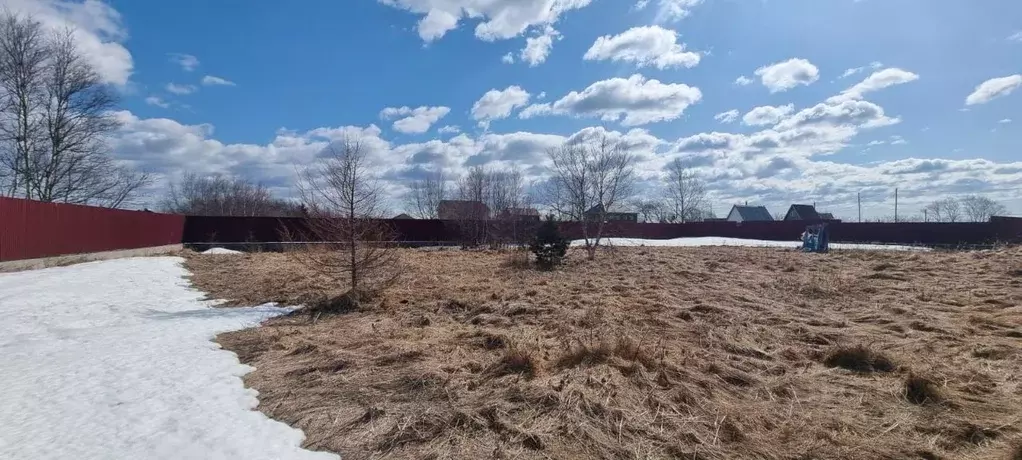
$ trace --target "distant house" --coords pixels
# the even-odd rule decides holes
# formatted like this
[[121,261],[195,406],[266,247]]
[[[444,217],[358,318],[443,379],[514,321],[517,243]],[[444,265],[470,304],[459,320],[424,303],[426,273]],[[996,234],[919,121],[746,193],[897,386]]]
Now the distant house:
[[793,204],[789,209],[784,217],[784,221],[820,221],[822,218],[813,205]]
[[489,209],[487,205],[480,201],[456,200],[443,200],[438,205],[437,213],[440,220],[485,220],[489,219]]
[[835,219],[832,213],[826,212],[821,212],[819,213],[818,213],[821,219],[825,221],[830,221],[835,220]]
[[774,220],[767,209],[763,206],[734,205],[726,218],[727,221],[736,222],[767,221],[772,221]]
[[584,217],[586,221],[599,221],[601,217],[604,217],[606,222],[615,221],[638,222],[638,213],[620,212],[605,212],[604,204],[598,204],[585,212]]
[[415,218],[405,213],[401,213],[391,219],[398,220],[414,220]]
[[499,214],[498,218],[504,220],[512,220],[533,221],[537,222],[541,220],[539,211],[534,208],[509,208],[504,210]]

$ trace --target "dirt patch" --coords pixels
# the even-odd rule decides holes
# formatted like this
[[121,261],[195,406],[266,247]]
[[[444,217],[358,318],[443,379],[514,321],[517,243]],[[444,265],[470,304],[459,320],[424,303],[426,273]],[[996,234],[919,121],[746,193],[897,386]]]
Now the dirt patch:
[[[306,315],[276,318],[264,327],[222,334],[217,341],[257,369],[244,380],[259,392],[260,411],[306,431],[305,447],[340,453],[346,459],[395,458],[475,459],[480,458],[694,458],[698,459],[781,458],[895,459],[904,458],[1015,458],[1022,395],[1018,333],[1022,315],[1018,278],[1002,267],[1016,267],[1022,252],[1017,249],[976,253],[878,253],[839,251],[823,256],[783,250],[739,248],[616,248],[592,263],[573,253],[561,271],[517,270],[504,253],[481,251],[402,251],[410,270],[406,281],[367,305],[342,315],[324,315],[314,322]],[[297,306],[345,292],[277,253],[221,258],[189,257],[187,264],[196,287],[238,306],[273,301]]]

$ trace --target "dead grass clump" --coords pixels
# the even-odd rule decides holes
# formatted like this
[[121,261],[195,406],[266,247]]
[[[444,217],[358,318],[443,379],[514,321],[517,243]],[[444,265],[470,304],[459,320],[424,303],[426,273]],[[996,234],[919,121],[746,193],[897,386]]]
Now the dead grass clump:
[[972,356],[983,359],[994,360],[1001,360],[1006,359],[1013,355],[1015,352],[1014,348],[992,346],[990,347],[982,347],[972,351]]
[[587,340],[576,339],[573,344],[569,343],[565,352],[555,361],[555,366],[562,369],[578,367],[587,367],[594,366],[608,362],[611,358],[616,357],[627,361],[639,363],[648,368],[655,368],[656,360],[647,347],[628,336],[619,335],[615,338],[597,338],[591,337]]
[[373,300],[373,296],[370,292],[352,291],[348,291],[340,295],[326,298],[312,303],[307,306],[305,310],[311,315],[317,316],[325,314],[341,314],[350,313],[361,309]]
[[507,254],[502,264],[506,268],[514,270],[527,270],[531,268],[529,252],[524,250],[513,250]]
[[891,372],[895,370],[895,364],[888,358],[882,354],[862,345],[850,347],[840,347],[833,350],[825,356],[823,363],[829,367],[838,367],[855,372],[866,373],[882,372],[881,373]]
[[903,390],[903,395],[910,403],[919,405],[936,404],[941,404],[945,401],[941,392],[935,383],[930,379],[911,373],[905,379]]
[[892,263],[885,262],[874,265],[872,268],[875,271],[883,271],[888,270],[894,268],[896,268],[896,265]]
[[515,374],[520,374],[530,379],[536,376],[540,371],[540,364],[538,360],[531,351],[520,345],[514,344],[510,344],[507,348],[498,361],[490,369],[493,373],[499,376]]

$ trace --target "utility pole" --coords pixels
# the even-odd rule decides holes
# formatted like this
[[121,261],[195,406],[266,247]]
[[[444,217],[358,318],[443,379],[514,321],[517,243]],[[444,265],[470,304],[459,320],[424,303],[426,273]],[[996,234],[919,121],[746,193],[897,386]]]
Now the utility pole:
[[861,217],[861,192],[857,192],[857,196],[858,216],[858,222],[860,223],[862,222]]
[[896,187],[895,192],[895,207],[894,220],[896,224],[898,221],[898,190]]

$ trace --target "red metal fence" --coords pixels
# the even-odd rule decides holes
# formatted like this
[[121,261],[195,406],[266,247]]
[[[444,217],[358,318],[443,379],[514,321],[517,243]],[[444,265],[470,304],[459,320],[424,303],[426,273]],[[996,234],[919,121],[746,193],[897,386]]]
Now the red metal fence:
[[4,261],[126,249],[132,249],[181,243],[185,216],[51,203],[0,197],[0,261]]
[[[0,197],[0,261],[177,244],[273,243],[281,241],[282,228],[301,235],[307,223],[303,218],[183,216],[48,203]],[[988,245],[994,243],[1022,243],[1022,218],[997,217],[983,223],[830,223],[831,241],[958,246]],[[806,222],[756,222],[738,223],[717,221],[680,224],[614,222],[607,224],[606,236],[654,239],[709,236],[794,241],[805,228]],[[502,240],[526,238],[528,225],[497,221],[478,223],[432,220],[388,220],[401,242],[425,244],[457,244],[482,231],[488,237]],[[567,221],[560,226],[567,237],[581,237],[581,223]]]

